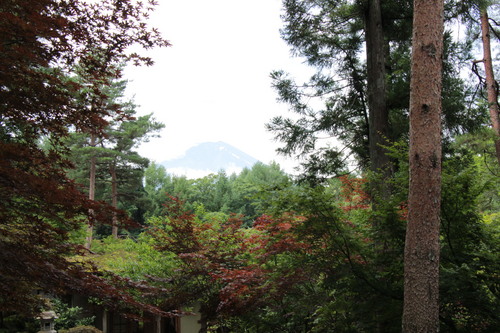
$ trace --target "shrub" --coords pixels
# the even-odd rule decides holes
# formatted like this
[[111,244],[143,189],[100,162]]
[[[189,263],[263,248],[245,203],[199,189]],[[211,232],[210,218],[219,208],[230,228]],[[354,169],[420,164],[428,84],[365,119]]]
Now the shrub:
[[103,333],[102,331],[92,326],[76,326],[78,327],[71,328],[68,330],[60,330],[59,333]]

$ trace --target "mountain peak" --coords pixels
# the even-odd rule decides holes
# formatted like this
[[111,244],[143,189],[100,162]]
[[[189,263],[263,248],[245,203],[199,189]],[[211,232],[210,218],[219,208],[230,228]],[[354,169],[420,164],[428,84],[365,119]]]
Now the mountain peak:
[[245,168],[251,168],[258,160],[236,148],[224,142],[220,141],[218,142],[206,142],[190,148],[186,152],[184,156],[176,159],[164,161],[160,163],[166,168],[167,172],[178,175],[184,175],[190,178],[197,178],[205,176],[211,173],[216,173],[224,169],[229,174],[241,172]]

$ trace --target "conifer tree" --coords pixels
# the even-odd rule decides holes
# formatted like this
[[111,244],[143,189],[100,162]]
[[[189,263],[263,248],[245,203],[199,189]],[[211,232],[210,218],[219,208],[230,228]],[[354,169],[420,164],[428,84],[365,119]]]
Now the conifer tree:
[[[383,171],[380,178],[385,179],[398,167],[390,165],[386,147],[400,140],[406,140],[408,131],[410,59],[412,19],[412,1],[357,1],[283,0],[284,9],[282,37],[290,46],[293,55],[301,57],[315,72],[306,83],[299,82],[283,70],[273,72],[271,76],[280,101],[288,104],[294,115],[290,117],[280,116],[271,120],[267,127],[283,145],[277,152],[302,158],[305,179],[322,179],[345,173],[347,160],[352,161],[363,171]],[[474,92],[458,76],[458,66],[468,55],[463,47],[447,37],[443,78],[445,82],[443,96],[444,134],[448,136],[469,131],[482,125],[483,116],[467,104]],[[457,4],[450,1],[445,19],[452,21],[472,8],[473,4],[469,2]],[[387,193],[385,185],[378,187],[375,180],[371,195],[384,197]]]
[[[127,82],[126,80],[112,82],[111,86],[103,87],[103,95],[107,96],[106,107],[109,111],[108,124],[103,130],[101,135],[73,132],[67,141],[71,151],[69,157],[74,163],[76,168],[69,171],[69,176],[79,183],[85,186],[91,200],[99,199],[110,203],[112,207],[133,211],[140,200],[140,194],[143,189],[142,182],[144,171],[149,163],[148,159],[140,156],[135,150],[140,143],[149,141],[164,125],[156,121],[151,114],[142,116],[136,117],[136,105],[131,101],[127,101],[124,95]],[[116,211],[113,216],[111,233],[114,237],[118,236],[118,221]],[[89,224],[85,247],[89,250],[92,239],[93,226]]]
[[412,46],[412,61],[410,107],[410,149],[409,154],[410,176],[408,204],[408,221],[406,234],[404,264],[404,303],[402,324],[403,332],[439,332],[439,269],[440,247],[439,243],[440,229],[441,179],[441,108],[443,33],[443,19],[444,5],[442,0],[415,0],[414,5],[414,16]]
[[500,108],[498,98],[499,85],[495,78],[493,67],[493,61],[491,52],[490,33],[491,30],[489,20],[487,8],[482,8],[480,11],[481,35],[483,47],[483,57],[482,61],[484,65],[485,73],[485,80],[489,112],[491,122],[495,137],[494,142],[497,160],[500,166]]

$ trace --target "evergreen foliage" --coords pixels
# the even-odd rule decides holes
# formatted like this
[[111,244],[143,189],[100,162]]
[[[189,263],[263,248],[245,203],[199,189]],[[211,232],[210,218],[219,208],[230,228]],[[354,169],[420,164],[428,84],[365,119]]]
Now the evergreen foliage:
[[[382,150],[391,162],[390,173],[371,168],[369,74],[365,53],[371,1],[284,0],[283,39],[318,72],[303,86],[282,70],[271,74],[280,99],[289,104],[295,116],[274,118],[268,126],[284,144],[279,152],[305,158],[303,172],[295,180],[276,165],[258,163],[236,175],[221,172],[197,179],[175,176],[136,153],[137,146],[163,127],[150,115],[135,117],[136,106],[122,97],[126,82],[120,79],[123,60],[150,61],[124,50],[134,42],[146,47],[169,44],[141,23],[147,16],[135,1],[67,2],[9,0],[0,3],[0,221],[0,333],[34,329],[21,316],[31,316],[47,304],[35,292],[42,289],[55,294],[80,293],[100,298],[99,305],[138,315],[150,312],[165,316],[188,315],[194,304],[200,304],[202,332],[400,332],[403,307],[403,258],[408,215],[409,153],[408,130],[412,1],[380,1],[384,41],[388,127]],[[440,286],[440,332],[496,332],[500,326],[499,276],[500,268],[500,166],[495,162],[494,134],[488,127],[485,103],[475,77],[464,79],[464,68],[471,66],[478,13],[481,3],[448,1],[445,20],[462,20],[468,29],[467,41],[457,40],[451,32],[445,32],[443,66],[443,128]],[[95,155],[97,163],[96,201],[87,200],[89,159]],[[112,220],[137,221],[141,228],[121,232],[119,238],[109,237]],[[87,221],[99,222],[91,252],[81,250]],[[69,308],[61,318],[66,328],[77,324],[74,309]],[[490,13],[495,27],[498,11],[493,7]],[[133,27],[121,17],[135,16]],[[74,332],[96,329],[81,327]],[[384,184],[381,191],[372,184]],[[104,12],[113,13],[111,22]],[[355,161],[356,171],[347,161]]]
[[[370,162],[370,125],[365,47],[367,40],[365,24],[369,1],[317,1],[287,0],[283,2],[285,12],[284,19],[283,39],[289,44],[294,55],[304,58],[316,72],[306,83],[296,82],[291,75],[282,70],[274,71],[271,76],[280,101],[289,105],[294,115],[288,118],[282,116],[272,119],[267,127],[283,145],[278,151],[282,154],[307,158],[303,164],[305,174],[311,179],[344,174],[347,160],[355,160],[357,165],[366,171]],[[384,64],[386,72],[386,101],[388,113],[387,135],[380,144],[387,145],[408,137],[409,92],[410,74],[410,45],[412,17],[412,1],[382,1],[382,23],[387,60]],[[445,34],[445,48],[443,78],[443,97],[444,133],[449,141],[454,134],[466,132],[480,128],[488,118],[485,109],[471,103],[475,90],[475,86],[467,86],[459,74],[465,67],[469,68],[472,60],[469,40],[462,44],[454,40],[450,31]],[[465,11],[474,7],[474,3],[460,3],[448,2],[447,19],[451,23]]]
[[153,163],[145,170],[145,190],[153,204],[151,211],[147,212],[147,216],[157,216],[161,215],[166,194],[174,196],[184,201],[188,209],[195,209],[201,205],[206,212],[221,212],[227,214],[242,214],[248,226],[259,215],[265,212],[265,207],[271,196],[277,193],[279,189],[291,183],[291,179],[275,162],[268,165],[258,162],[250,169],[244,169],[239,175],[233,174],[228,177],[224,171],[197,179],[188,179],[184,176],[178,176],[167,174],[164,167]]
[[[149,164],[149,160],[139,155],[136,150],[141,143],[146,142],[165,126],[157,122],[151,114],[136,117],[136,105],[131,101],[126,101],[124,95],[127,82],[124,80],[111,82],[110,86],[101,88],[107,97],[106,103],[110,109],[106,127],[95,142],[91,141],[94,134],[82,132],[71,132],[69,137],[64,140],[70,150],[68,156],[74,167],[68,170],[68,176],[76,182],[82,185],[85,193],[89,193],[89,179],[91,159],[95,157],[96,169],[95,199],[107,202],[115,208],[125,210],[137,223],[144,223],[144,214],[150,203],[147,198],[143,185],[144,171]],[[97,235],[108,235],[111,231],[108,225],[98,225]]]

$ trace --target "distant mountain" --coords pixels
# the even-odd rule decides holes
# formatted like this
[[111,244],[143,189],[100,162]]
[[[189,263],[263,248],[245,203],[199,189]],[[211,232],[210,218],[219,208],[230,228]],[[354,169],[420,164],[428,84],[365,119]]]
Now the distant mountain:
[[224,142],[207,142],[188,149],[183,157],[171,160],[164,161],[160,163],[166,168],[169,173],[177,175],[183,175],[189,178],[197,178],[205,176],[211,173],[216,173],[221,170],[225,170],[227,174],[237,173],[241,172],[244,168],[251,168],[258,160],[236,148]]

